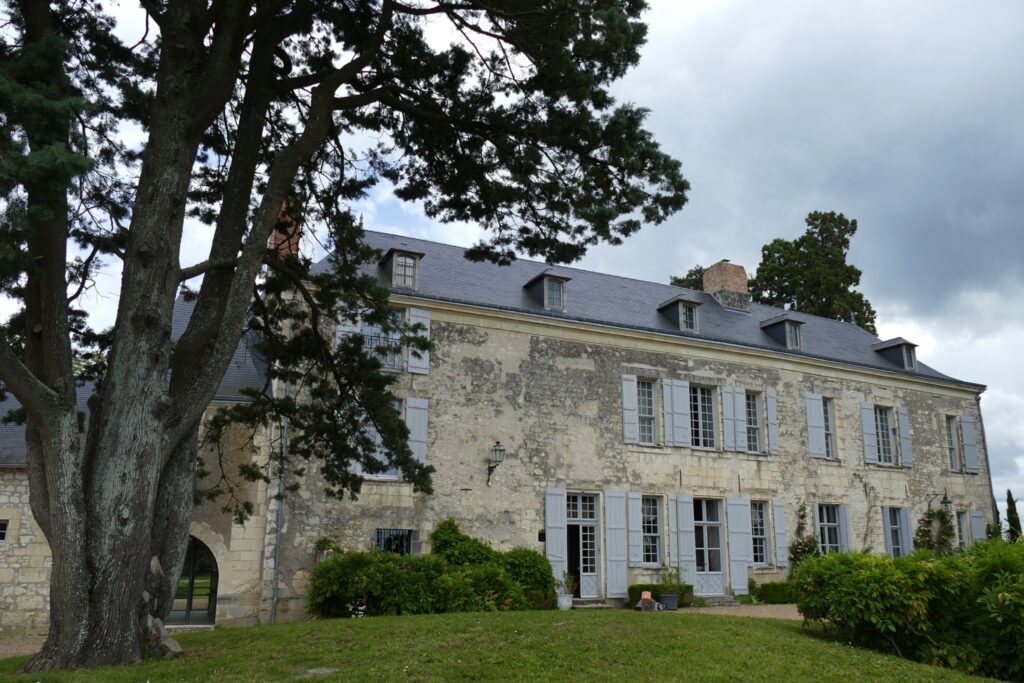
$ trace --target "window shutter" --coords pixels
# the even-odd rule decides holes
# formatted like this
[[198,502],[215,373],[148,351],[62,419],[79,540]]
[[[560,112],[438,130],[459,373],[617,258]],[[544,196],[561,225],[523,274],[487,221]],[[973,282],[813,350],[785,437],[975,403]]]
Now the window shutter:
[[642,564],[643,557],[642,550],[642,527],[641,494],[637,493],[628,493],[628,546],[629,564],[636,565]]
[[778,439],[777,400],[775,392],[770,391],[766,393],[767,430],[768,448],[768,452],[773,455],[779,454]]
[[668,498],[668,527],[669,549],[669,567],[677,568],[679,563],[678,551],[677,522],[677,503],[675,494],[670,494]]
[[963,446],[964,466],[966,472],[971,473],[979,473],[979,460],[977,448],[975,426],[975,418],[971,416],[962,416],[960,419],[960,426]]
[[877,464],[878,460],[877,439],[874,411],[874,404],[866,402],[861,402],[862,430],[864,449],[865,462],[869,464]]
[[566,512],[566,490],[561,488],[546,488],[545,493],[545,554],[551,565],[555,580],[562,580],[564,573],[567,569],[567,545],[565,516]]
[[663,392],[665,444],[671,446],[691,446],[689,398],[689,385],[687,381],[667,379],[662,382]]
[[[418,374],[429,374],[430,355],[428,351],[420,351],[414,352],[411,348],[408,352],[408,372]],[[409,321],[410,325],[420,324],[425,327],[421,334],[430,340],[430,311],[416,308],[409,308]],[[417,352],[420,357],[416,357]]]
[[626,597],[628,584],[627,567],[626,493],[619,491],[606,491],[604,495],[605,501],[607,597]]
[[775,498],[772,502],[773,507],[776,565],[779,567],[785,567],[789,565],[789,557],[788,534],[785,519],[785,505],[783,500]]
[[838,508],[839,533],[840,549],[841,552],[849,552],[852,548],[852,533],[848,505],[842,503]]
[[911,510],[908,508],[900,508],[901,539],[904,549],[905,555],[914,551],[914,540],[911,516]]
[[979,511],[970,511],[971,538],[972,544],[986,539],[986,520],[983,512]]
[[908,411],[905,406],[897,406],[895,409],[898,424],[901,456],[903,467],[912,467],[912,439],[910,423]]
[[753,560],[751,520],[750,513],[750,500],[745,498],[731,497],[727,499],[727,514],[731,587],[733,595],[743,595],[748,593],[748,566]]
[[405,402],[406,412],[406,424],[409,430],[409,446],[414,457],[421,463],[426,463],[427,457],[428,399],[418,398],[407,398]]
[[724,431],[723,446],[726,451],[744,450],[742,445],[746,442],[737,443],[736,438],[736,427],[735,400],[734,396],[737,390],[732,387],[722,387],[721,391],[723,410]]
[[745,389],[741,387],[733,387],[733,407],[736,451],[747,451],[746,416],[746,406],[745,402],[746,394]]
[[696,553],[693,511],[693,500],[692,496],[680,494],[676,496],[676,519],[678,526],[676,531],[678,551],[678,570],[683,581],[691,585],[696,585],[697,581],[696,564]]
[[890,514],[890,508],[885,506],[881,506],[882,523],[883,537],[886,555],[893,558],[893,552],[889,514]]
[[824,403],[821,395],[809,391],[805,397],[808,431],[808,444],[810,456],[823,458],[827,457],[826,439],[824,419]]
[[635,375],[622,375],[622,382],[623,419],[624,443],[639,443],[639,424],[637,390],[637,379]]
[[819,504],[815,503],[812,506],[812,514],[814,526],[814,534],[820,541],[821,535],[819,517]]

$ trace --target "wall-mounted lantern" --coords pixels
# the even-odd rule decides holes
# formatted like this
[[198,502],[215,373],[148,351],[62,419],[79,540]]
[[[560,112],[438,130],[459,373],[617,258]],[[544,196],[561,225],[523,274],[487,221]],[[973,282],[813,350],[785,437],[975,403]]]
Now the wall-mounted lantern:
[[497,440],[494,445],[490,448],[487,458],[488,473],[487,480],[487,485],[490,486],[490,482],[491,476],[496,468],[503,462],[505,455],[505,447]]

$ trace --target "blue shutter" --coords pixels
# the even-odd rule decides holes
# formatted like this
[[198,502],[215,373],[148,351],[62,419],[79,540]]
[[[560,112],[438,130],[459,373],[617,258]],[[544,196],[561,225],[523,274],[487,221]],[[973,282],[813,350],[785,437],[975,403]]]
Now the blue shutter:
[[561,488],[546,488],[545,493],[545,554],[552,567],[553,574],[556,580],[562,580],[567,567],[566,504],[566,490]]
[[731,589],[734,595],[744,595],[748,593],[748,566],[753,562],[751,519],[749,498],[730,497],[727,501],[727,514]]
[[624,442],[635,444],[639,443],[639,423],[637,389],[637,379],[635,375],[622,375],[622,384],[623,420]]
[[[408,372],[418,374],[428,374],[429,370],[430,358],[429,351],[414,351],[410,349],[408,352]],[[425,329],[419,333],[428,339],[430,338],[430,311],[416,308],[409,308],[409,321],[410,325],[421,324]],[[417,352],[419,355],[418,359],[416,356]]]
[[629,564],[636,565],[642,564],[643,559],[642,546],[642,515],[641,494],[637,493],[628,493],[628,548]]
[[418,398],[407,398],[405,402],[406,414],[406,424],[409,430],[409,438],[408,443],[414,457],[421,463],[427,462],[428,399]]
[[972,544],[986,539],[986,520],[983,512],[979,511],[970,511],[971,540]]
[[852,534],[851,523],[847,504],[840,504],[838,508],[839,534],[840,552],[849,552],[852,548]]
[[605,500],[607,597],[626,597],[628,585],[627,564],[626,493],[619,491],[605,491],[604,496]]
[[824,405],[822,396],[812,392],[808,392],[805,397],[808,431],[808,446],[810,456],[823,458],[827,457],[826,439],[824,417]]
[[911,510],[908,508],[900,508],[900,515],[901,539],[903,544],[904,554],[908,554],[914,551],[914,540],[911,516]]
[[734,418],[735,442],[737,451],[747,451],[746,419],[746,403],[745,405],[746,392],[744,388],[740,387],[733,387],[733,410]]
[[724,431],[723,446],[725,451],[744,450],[745,441],[737,444],[736,437],[736,433],[735,394],[738,389],[731,387],[722,387],[721,391],[723,410]]
[[964,463],[965,471],[969,473],[979,473],[979,459],[977,447],[975,428],[975,418],[971,416],[962,416],[960,419],[960,425],[963,447]]
[[883,537],[886,555],[893,558],[893,548],[891,538],[890,519],[889,521],[890,507],[881,506],[882,523]]
[[680,494],[676,496],[676,521],[678,526],[676,530],[678,553],[678,570],[682,579],[686,583],[693,585],[697,584],[695,535],[693,513],[693,500],[692,496]]
[[874,404],[866,402],[861,402],[862,431],[864,447],[864,454],[865,462],[869,464],[877,464],[878,460],[877,435],[876,430],[874,408]]
[[910,423],[908,411],[905,406],[897,406],[895,409],[898,424],[902,465],[905,467],[912,467],[912,439]]
[[773,499],[772,503],[773,507],[776,567],[785,567],[789,565],[789,557],[788,534],[785,519],[785,505],[783,499]]
[[688,381],[667,379],[662,382],[663,390],[663,403],[665,442],[667,446],[691,446],[690,427],[689,394]]
[[766,395],[767,429],[768,452],[773,455],[779,454],[778,437],[777,398],[774,392],[768,391]]
[[678,558],[677,517],[677,511],[676,494],[671,494],[668,498],[668,527],[669,549],[669,567],[677,568],[679,563]]

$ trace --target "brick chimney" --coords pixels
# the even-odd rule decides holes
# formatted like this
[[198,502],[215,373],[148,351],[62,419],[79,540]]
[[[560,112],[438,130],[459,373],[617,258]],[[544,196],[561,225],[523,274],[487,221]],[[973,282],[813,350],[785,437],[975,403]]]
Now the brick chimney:
[[751,311],[751,298],[748,288],[748,279],[745,270],[742,266],[729,263],[726,258],[712,265],[705,270],[703,277],[703,287],[705,292],[714,296],[723,307],[746,311]]
[[268,239],[267,248],[276,251],[281,258],[298,255],[301,236],[301,217],[298,204],[292,196],[282,201],[278,222]]

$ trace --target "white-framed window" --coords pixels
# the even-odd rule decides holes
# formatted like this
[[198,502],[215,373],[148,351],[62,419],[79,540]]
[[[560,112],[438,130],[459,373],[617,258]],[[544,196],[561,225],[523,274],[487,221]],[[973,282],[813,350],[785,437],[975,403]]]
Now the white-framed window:
[[715,448],[714,412],[714,399],[713,388],[690,384],[691,443],[694,447],[705,448]]
[[758,565],[767,565],[769,561],[767,501],[752,500],[750,505],[751,517],[751,527],[753,555],[753,564]]
[[637,384],[637,399],[639,434],[639,443],[647,445],[654,445],[656,432],[655,417],[655,380],[638,379]]
[[718,573],[722,571],[722,545],[720,501],[711,499],[694,499],[693,503],[694,511],[694,523],[697,573]]
[[819,549],[822,554],[827,554],[833,552],[841,552],[840,537],[839,506],[834,504],[818,504],[818,529]]
[[392,286],[416,288],[417,263],[417,259],[413,256],[405,254],[395,254],[393,258],[392,267]]
[[567,494],[566,501],[566,518],[572,520],[596,520],[596,503],[597,497],[592,494]]
[[680,329],[686,331],[696,331],[697,325],[697,305],[686,303],[681,303],[679,308],[680,322]]
[[916,368],[916,355],[915,348],[909,344],[905,344],[903,347],[903,357],[905,369],[912,370]]
[[758,453],[762,452],[762,419],[760,405],[760,394],[748,391],[745,394],[746,451],[754,453]]
[[792,321],[785,321],[786,345],[788,349],[801,349],[801,335],[800,324]]
[[892,415],[892,409],[887,407],[879,406],[875,406],[874,411],[877,443],[878,461],[881,464],[895,464],[895,450],[893,444]]
[[[391,370],[402,370],[404,362],[404,350],[400,345],[401,333],[394,329],[388,332],[384,332],[381,325],[371,324],[364,322],[362,326],[363,346],[367,349],[381,349],[376,353],[384,369]],[[397,310],[392,313],[392,326],[400,328],[404,321],[405,310]]]
[[9,525],[9,520],[4,519],[0,519],[0,543],[6,543]]
[[837,457],[837,452],[835,428],[835,416],[834,399],[822,397],[822,407],[824,427],[825,447],[825,456],[830,459]]
[[642,537],[643,564],[660,564],[662,559],[662,539],[661,526],[662,528],[660,498],[655,496],[643,496],[641,501]]
[[959,420],[957,416],[945,416],[946,426],[947,446],[950,471],[960,472],[962,468],[962,457],[960,448],[959,429]]
[[549,309],[560,310],[564,309],[565,294],[563,281],[553,278],[545,278],[544,283],[544,306]]
[[966,549],[970,543],[969,534],[969,524],[968,513],[965,511],[957,511],[956,514],[958,541],[959,548],[962,550]]
[[885,532],[889,535],[891,552],[894,558],[901,557],[906,554],[906,539],[903,538],[903,529],[900,518],[901,508],[890,507],[886,509],[886,527]]

